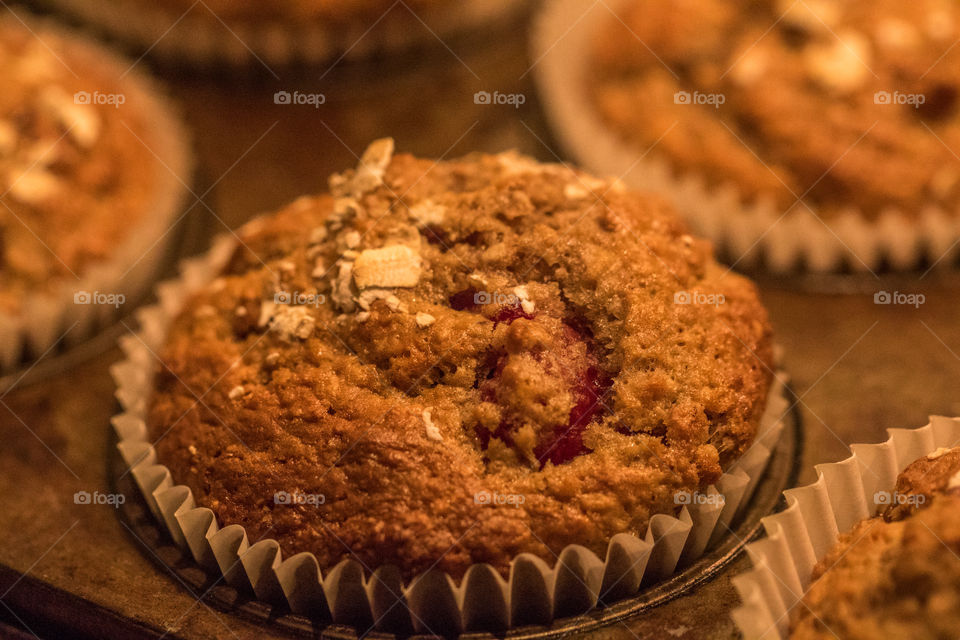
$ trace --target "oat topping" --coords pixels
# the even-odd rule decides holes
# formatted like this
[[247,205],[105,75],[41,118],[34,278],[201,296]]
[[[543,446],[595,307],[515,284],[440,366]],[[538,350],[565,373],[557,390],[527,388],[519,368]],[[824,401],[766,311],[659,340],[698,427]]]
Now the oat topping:
[[371,305],[378,300],[383,300],[391,311],[406,311],[406,307],[400,300],[391,290],[383,289],[366,289],[360,293],[357,299],[357,304],[365,311],[369,311]]
[[352,280],[353,262],[346,260],[340,260],[337,274],[332,284],[332,289],[331,298],[338,309],[347,312],[353,311],[355,307],[353,296],[353,291],[351,287]]
[[956,472],[950,479],[947,485],[947,489],[950,490],[960,488],[960,471]]
[[56,195],[62,185],[55,176],[41,168],[36,166],[21,173],[11,173],[8,177],[8,188],[11,195],[23,203],[31,205],[39,205]]
[[262,327],[267,327],[289,341],[294,338],[305,339],[310,337],[313,333],[315,325],[315,319],[311,314],[308,308],[301,305],[279,304],[270,300],[261,302],[261,312],[258,325]]
[[422,411],[422,417],[424,424],[427,438],[437,442],[442,442],[443,438],[437,426],[433,422],[431,416],[431,409],[427,408]]
[[435,203],[431,200],[427,199],[411,206],[409,210],[412,218],[417,222],[418,226],[424,227],[425,226],[442,224],[445,214],[445,208]]
[[374,142],[365,151],[352,175],[340,174],[335,174],[330,178],[329,185],[332,193],[337,196],[345,196],[358,197],[379,187],[383,182],[384,173],[393,155],[394,143],[392,138],[384,138]]
[[952,451],[952,448],[941,447],[928,454],[927,458],[931,460],[935,460]]
[[517,296],[522,310],[525,314],[532,315],[535,311],[535,303],[529,299],[529,293],[526,286],[518,286],[513,289],[513,293]]

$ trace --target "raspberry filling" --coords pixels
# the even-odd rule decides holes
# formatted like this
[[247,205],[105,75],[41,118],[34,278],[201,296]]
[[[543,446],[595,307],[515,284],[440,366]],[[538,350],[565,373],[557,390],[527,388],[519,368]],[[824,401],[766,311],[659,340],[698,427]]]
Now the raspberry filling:
[[[590,451],[583,441],[584,429],[604,411],[603,399],[613,382],[603,372],[594,348],[592,337],[584,322],[566,321],[525,313],[519,303],[501,305],[492,313],[486,307],[482,309],[495,324],[509,324],[505,349],[490,353],[485,364],[478,373],[477,387],[483,401],[496,404],[501,412],[501,420],[494,430],[479,424],[474,427],[482,449],[487,450],[495,437],[527,458],[532,457],[541,469],[548,461],[558,466]],[[476,290],[469,289],[450,296],[451,307],[459,310],[480,311]],[[556,421],[557,409],[550,404],[558,397],[564,398],[570,410]],[[534,396],[528,402],[522,394],[528,392]]]

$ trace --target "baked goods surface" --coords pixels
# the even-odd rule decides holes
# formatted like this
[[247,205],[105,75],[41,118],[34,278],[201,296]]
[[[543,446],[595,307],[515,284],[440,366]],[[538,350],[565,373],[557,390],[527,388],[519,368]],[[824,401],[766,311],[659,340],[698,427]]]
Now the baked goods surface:
[[826,217],[853,209],[873,220],[889,209],[914,218],[930,205],[952,212],[960,184],[960,164],[953,150],[960,147],[958,100],[960,51],[952,45],[960,33],[960,8],[945,0],[850,2],[770,0],[684,0],[676,1],[622,2],[619,19],[610,17],[594,39],[588,94],[601,118],[640,151],[664,156],[678,173],[704,176],[713,188],[731,184],[749,201],[774,201],[779,211],[804,210],[801,200]]
[[168,332],[146,421],[161,463],[225,524],[242,524],[253,541],[265,536],[279,540],[285,554],[312,551],[324,570],[351,556],[371,569],[392,563],[408,578],[434,566],[458,578],[473,563],[488,562],[505,575],[514,556],[528,551],[553,564],[558,551],[575,542],[603,555],[613,534],[645,532],[651,514],[677,512],[679,492],[694,492],[716,480],[749,447],[755,435],[772,376],[771,329],[752,283],[715,263],[708,243],[689,236],[669,206],[654,198],[625,191],[619,184],[510,153],[436,162],[394,153],[391,139],[373,142],[356,168],[330,177],[330,194],[307,197],[241,228],[235,253],[220,277],[190,299]]
[[888,507],[883,515],[864,520],[840,538],[834,548],[819,562],[814,571],[815,581],[792,613],[790,640],[903,638],[934,639],[955,637],[960,626],[960,454],[960,448],[939,450],[913,463],[898,476],[894,502],[899,508]]

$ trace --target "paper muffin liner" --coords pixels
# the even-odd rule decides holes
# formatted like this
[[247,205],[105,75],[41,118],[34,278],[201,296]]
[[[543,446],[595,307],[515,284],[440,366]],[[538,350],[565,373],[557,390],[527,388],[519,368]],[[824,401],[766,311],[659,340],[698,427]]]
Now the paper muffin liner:
[[324,572],[310,552],[283,557],[278,541],[267,539],[252,543],[241,525],[219,523],[211,509],[199,507],[189,487],[177,484],[167,467],[159,463],[145,424],[157,354],[162,348],[169,325],[190,295],[214,280],[236,248],[233,236],[220,236],[205,256],[182,261],[181,277],[158,285],[159,304],[140,309],[141,332],[120,339],[126,358],[111,368],[123,412],[111,420],[119,439],[118,448],[157,521],[179,547],[189,551],[195,561],[236,588],[253,591],[257,598],[273,604],[287,605],[292,612],[316,619],[380,630],[455,633],[462,631],[504,629],[586,612],[602,601],[603,605],[637,593],[639,588],[668,576],[702,555],[711,543],[721,538],[752,494],[781,435],[789,405],[784,395],[785,374],[777,374],[772,384],[756,441],[720,480],[700,495],[710,499],[689,500],[676,517],[666,514],[654,515],[643,538],[622,532],[611,539],[604,559],[581,546],[571,545],[562,550],[553,566],[531,554],[519,554],[512,562],[508,580],[486,564],[473,564],[460,582],[435,569],[404,583],[396,567],[377,567],[370,576],[355,560],[345,560]]
[[732,181],[714,187],[698,172],[677,170],[655,147],[648,150],[637,147],[604,122],[588,96],[586,79],[591,72],[590,55],[593,36],[626,0],[586,4],[578,0],[559,0],[544,3],[535,19],[531,53],[541,101],[558,140],[587,171],[616,176],[634,188],[650,191],[670,198],[697,233],[713,239],[721,251],[743,268],[763,268],[775,272],[799,271],[832,272],[847,268],[853,271],[875,270],[885,265],[901,271],[915,267],[925,256],[933,263],[948,265],[960,250],[960,210],[946,210],[931,202],[914,216],[891,207],[872,220],[853,205],[830,213],[800,204],[785,212],[769,197],[749,201]]
[[893,494],[897,477],[910,463],[943,447],[951,448],[960,444],[960,418],[931,416],[928,425],[915,429],[888,429],[888,441],[880,444],[852,444],[853,455],[840,462],[816,465],[818,480],[810,485],[783,491],[788,506],[785,510],[762,519],[767,536],[745,547],[754,567],[733,579],[743,604],[732,612],[733,619],[746,640],[776,640],[788,637],[789,613],[810,586],[813,568],[832,548],[840,535],[849,531],[860,521],[876,515],[879,501],[874,497],[878,491]]
[[190,192],[181,180],[191,179],[194,163],[187,133],[179,119],[178,112],[162,90],[151,78],[128,68],[129,64],[102,47],[85,41],[82,37],[45,19],[29,18],[30,29],[53,34],[62,41],[70,54],[96,61],[97,66],[106,73],[124,77],[123,90],[128,102],[143,110],[144,117],[159,134],[150,151],[159,158],[156,174],[156,197],[141,214],[141,219],[130,231],[108,258],[91,265],[82,271],[79,279],[65,278],[52,290],[28,294],[22,300],[20,313],[14,314],[0,313],[0,371],[10,371],[44,354],[61,339],[68,347],[89,338],[97,329],[124,316],[123,306],[83,303],[83,295],[99,293],[122,294],[126,303],[132,303],[147,295],[168,258],[176,235],[172,230]]
[[[524,7],[525,0],[457,0],[414,16],[402,3],[392,6],[387,15],[373,24],[361,23],[351,27],[342,22],[328,23],[297,18],[224,21],[201,3],[186,12],[143,0],[112,0],[108,2],[91,2],[87,0],[45,0],[53,7],[129,45],[171,61],[186,60],[201,64],[251,65],[259,61],[267,65],[303,62],[315,63],[340,57],[357,58],[379,51],[393,51],[489,25],[513,15]],[[394,12],[403,14],[403,21],[389,19]]]

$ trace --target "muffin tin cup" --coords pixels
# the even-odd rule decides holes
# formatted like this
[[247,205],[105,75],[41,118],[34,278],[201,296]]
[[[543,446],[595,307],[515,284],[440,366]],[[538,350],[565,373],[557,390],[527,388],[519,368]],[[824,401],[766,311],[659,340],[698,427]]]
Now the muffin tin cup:
[[712,187],[705,176],[676,169],[655,147],[640,150],[604,122],[586,92],[592,38],[625,0],[595,3],[589,7],[579,0],[558,0],[544,4],[535,20],[531,55],[541,100],[556,137],[584,168],[600,174],[616,176],[632,187],[669,197],[698,234],[712,238],[723,256],[740,267],[784,273],[793,271],[832,272],[843,270],[870,272],[883,268],[905,270],[917,267],[925,260],[932,264],[949,265],[960,251],[960,211],[946,210],[932,203],[913,216],[891,207],[872,221],[854,206],[830,213],[801,202],[784,211],[770,198],[749,201],[732,182]]
[[[73,55],[94,59],[106,72],[125,77],[124,91],[128,104],[136,104],[159,135],[151,150],[158,158],[157,177],[157,196],[110,257],[85,269],[78,279],[65,280],[50,291],[27,294],[21,302],[22,308],[19,314],[0,313],[0,373],[10,372],[45,355],[60,343],[69,347],[91,338],[100,327],[108,326],[126,314],[125,308],[148,295],[170,253],[176,234],[172,232],[185,205],[189,190],[182,181],[192,176],[194,163],[187,133],[180,122],[175,108],[150,78],[129,69],[129,63],[114,56],[102,47],[84,42],[79,36],[44,19],[30,19],[30,28],[55,35],[63,40],[65,48]],[[122,295],[125,301],[120,305],[96,304],[92,297],[98,294]]]
[[53,7],[130,46],[159,58],[172,61],[186,60],[201,65],[251,66],[322,62],[340,57],[359,58],[377,51],[393,51],[490,24],[509,16],[523,6],[523,0],[465,0],[416,16],[402,4],[394,6],[388,12],[405,14],[400,22],[381,17],[373,25],[349,25],[302,19],[270,19],[239,21],[223,20],[202,3],[186,11],[175,10],[163,3],[151,3],[140,0],[113,0],[107,3],[90,2],[86,0],[45,0]]
[[253,591],[257,598],[312,619],[399,633],[440,633],[448,635],[477,630],[500,630],[575,615],[636,594],[640,588],[663,579],[700,557],[707,548],[728,533],[737,514],[747,505],[782,433],[789,410],[782,373],[774,378],[756,442],[714,485],[684,501],[677,515],[655,514],[642,538],[625,532],[612,537],[603,559],[581,546],[569,545],[552,565],[531,554],[521,554],[512,561],[507,580],[485,563],[471,566],[459,582],[439,570],[428,571],[405,583],[396,568],[388,566],[369,568],[349,559],[323,572],[313,554],[301,553],[285,558],[276,540],[251,541],[241,525],[218,522],[212,510],[199,507],[189,487],[177,485],[169,470],[159,463],[145,424],[157,354],[162,348],[168,328],[187,298],[215,278],[237,247],[232,235],[217,238],[207,256],[183,261],[181,278],[158,286],[160,304],[140,310],[141,331],[120,341],[127,358],[112,368],[123,412],[112,420],[119,439],[118,450],[161,528],[202,567],[219,575],[232,586]]
[[874,516],[882,505],[893,496],[897,477],[910,463],[943,447],[951,448],[960,444],[960,418],[931,416],[928,425],[915,429],[889,429],[887,442],[875,444],[855,444],[851,446],[853,454],[841,462],[817,465],[818,480],[810,485],[783,491],[787,509],[762,519],[766,537],[745,547],[754,567],[732,580],[740,596],[743,604],[730,614],[746,640],[776,640],[788,637],[790,612],[799,602],[810,585],[814,567],[832,548],[840,535],[849,531],[861,520]]

